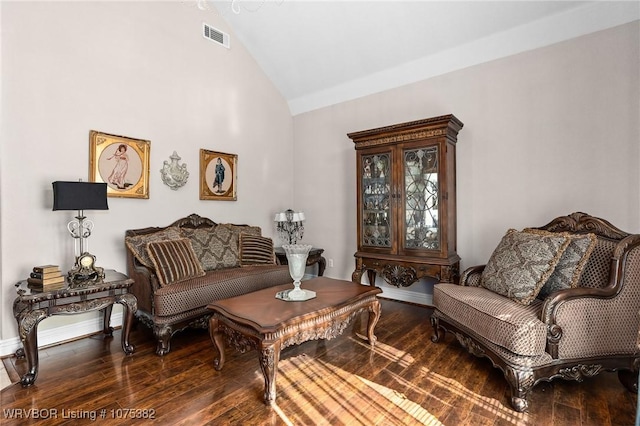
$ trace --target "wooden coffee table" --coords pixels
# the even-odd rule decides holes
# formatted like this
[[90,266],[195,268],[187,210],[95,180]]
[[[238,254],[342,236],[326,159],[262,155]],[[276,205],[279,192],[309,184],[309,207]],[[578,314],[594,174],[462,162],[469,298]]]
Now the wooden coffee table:
[[297,302],[288,302],[274,298],[277,292],[293,288],[292,284],[282,285],[211,303],[206,307],[213,311],[209,324],[209,333],[219,356],[214,360],[214,368],[219,371],[223,368],[225,360],[225,341],[237,350],[243,353],[250,349],[259,350],[259,363],[264,376],[265,386],[264,399],[266,404],[272,404],[276,398],[276,374],[281,350],[294,344],[299,344],[310,340],[331,339],[341,334],[354,317],[368,310],[367,338],[372,348],[376,340],[374,330],[381,313],[380,304],[376,295],[383,290],[377,287],[323,277],[319,277],[302,282],[302,288],[315,291],[317,296],[312,300]]

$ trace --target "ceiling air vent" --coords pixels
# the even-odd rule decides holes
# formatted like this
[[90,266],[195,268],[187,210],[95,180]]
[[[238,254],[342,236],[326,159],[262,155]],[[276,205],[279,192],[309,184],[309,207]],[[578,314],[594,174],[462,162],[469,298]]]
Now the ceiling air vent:
[[204,38],[211,40],[227,48],[230,48],[230,42],[229,35],[203,22],[203,34]]

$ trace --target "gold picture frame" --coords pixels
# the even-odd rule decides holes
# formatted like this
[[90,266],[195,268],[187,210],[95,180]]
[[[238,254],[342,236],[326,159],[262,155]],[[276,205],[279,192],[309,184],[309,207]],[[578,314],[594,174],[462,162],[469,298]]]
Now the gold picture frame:
[[107,184],[107,196],[114,197],[141,198],[149,199],[150,141],[109,134],[92,130],[90,130],[90,160],[89,181],[94,182],[103,182]]
[[237,155],[200,149],[200,200],[212,200],[233,201],[237,201]]

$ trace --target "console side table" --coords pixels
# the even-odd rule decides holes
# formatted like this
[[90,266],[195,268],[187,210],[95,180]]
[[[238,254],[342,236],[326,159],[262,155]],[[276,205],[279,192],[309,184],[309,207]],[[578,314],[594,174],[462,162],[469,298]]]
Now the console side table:
[[21,281],[16,284],[18,295],[13,304],[13,313],[18,324],[19,334],[23,347],[16,351],[16,356],[20,358],[26,357],[28,364],[28,372],[22,377],[21,382],[23,386],[29,386],[35,383],[38,373],[39,360],[38,355],[37,328],[40,321],[53,315],[73,314],[99,310],[105,315],[103,321],[104,327],[103,331],[106,336],[113,336],[113,329],[110,325],[111,312],[114,303],[120,303],[124,308],[124,313],[121,342],[123,350],[127,355],[132,354],[136,348],[128,341],[134,314],[137,309],[137,300],[133,294],[128,293],[128,289],[135,282],[124,274],[111,270],[107,270],[105,278],[97,282],[92,282],[79,286],[75,285],[53,290],[39,292],[30,288],[26,280]]
[[[325,249],[313,247],[310,251],[307,258],[306,266],[310,266],[318,263],[318,276],[323,276],[326,266],[326,259],[322,255]],[[288,265],[288,262],[285,250],[281,247],[274,247],[275,254],[279,261],[283,265]]]

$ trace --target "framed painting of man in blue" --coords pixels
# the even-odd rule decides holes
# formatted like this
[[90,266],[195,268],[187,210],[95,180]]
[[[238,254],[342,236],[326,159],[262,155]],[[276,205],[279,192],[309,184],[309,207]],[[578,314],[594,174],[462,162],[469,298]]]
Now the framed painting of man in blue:
[[89,182],[103,182],[107,184],[107,195],[112,197],[149,198],[149,181],[150,141],[104,133],[92,130],[90,134],[90,159]]
[[237,155],[200,149],[200,200],[220,200],[233,201],[237,200],[236,186],[237,178]]

